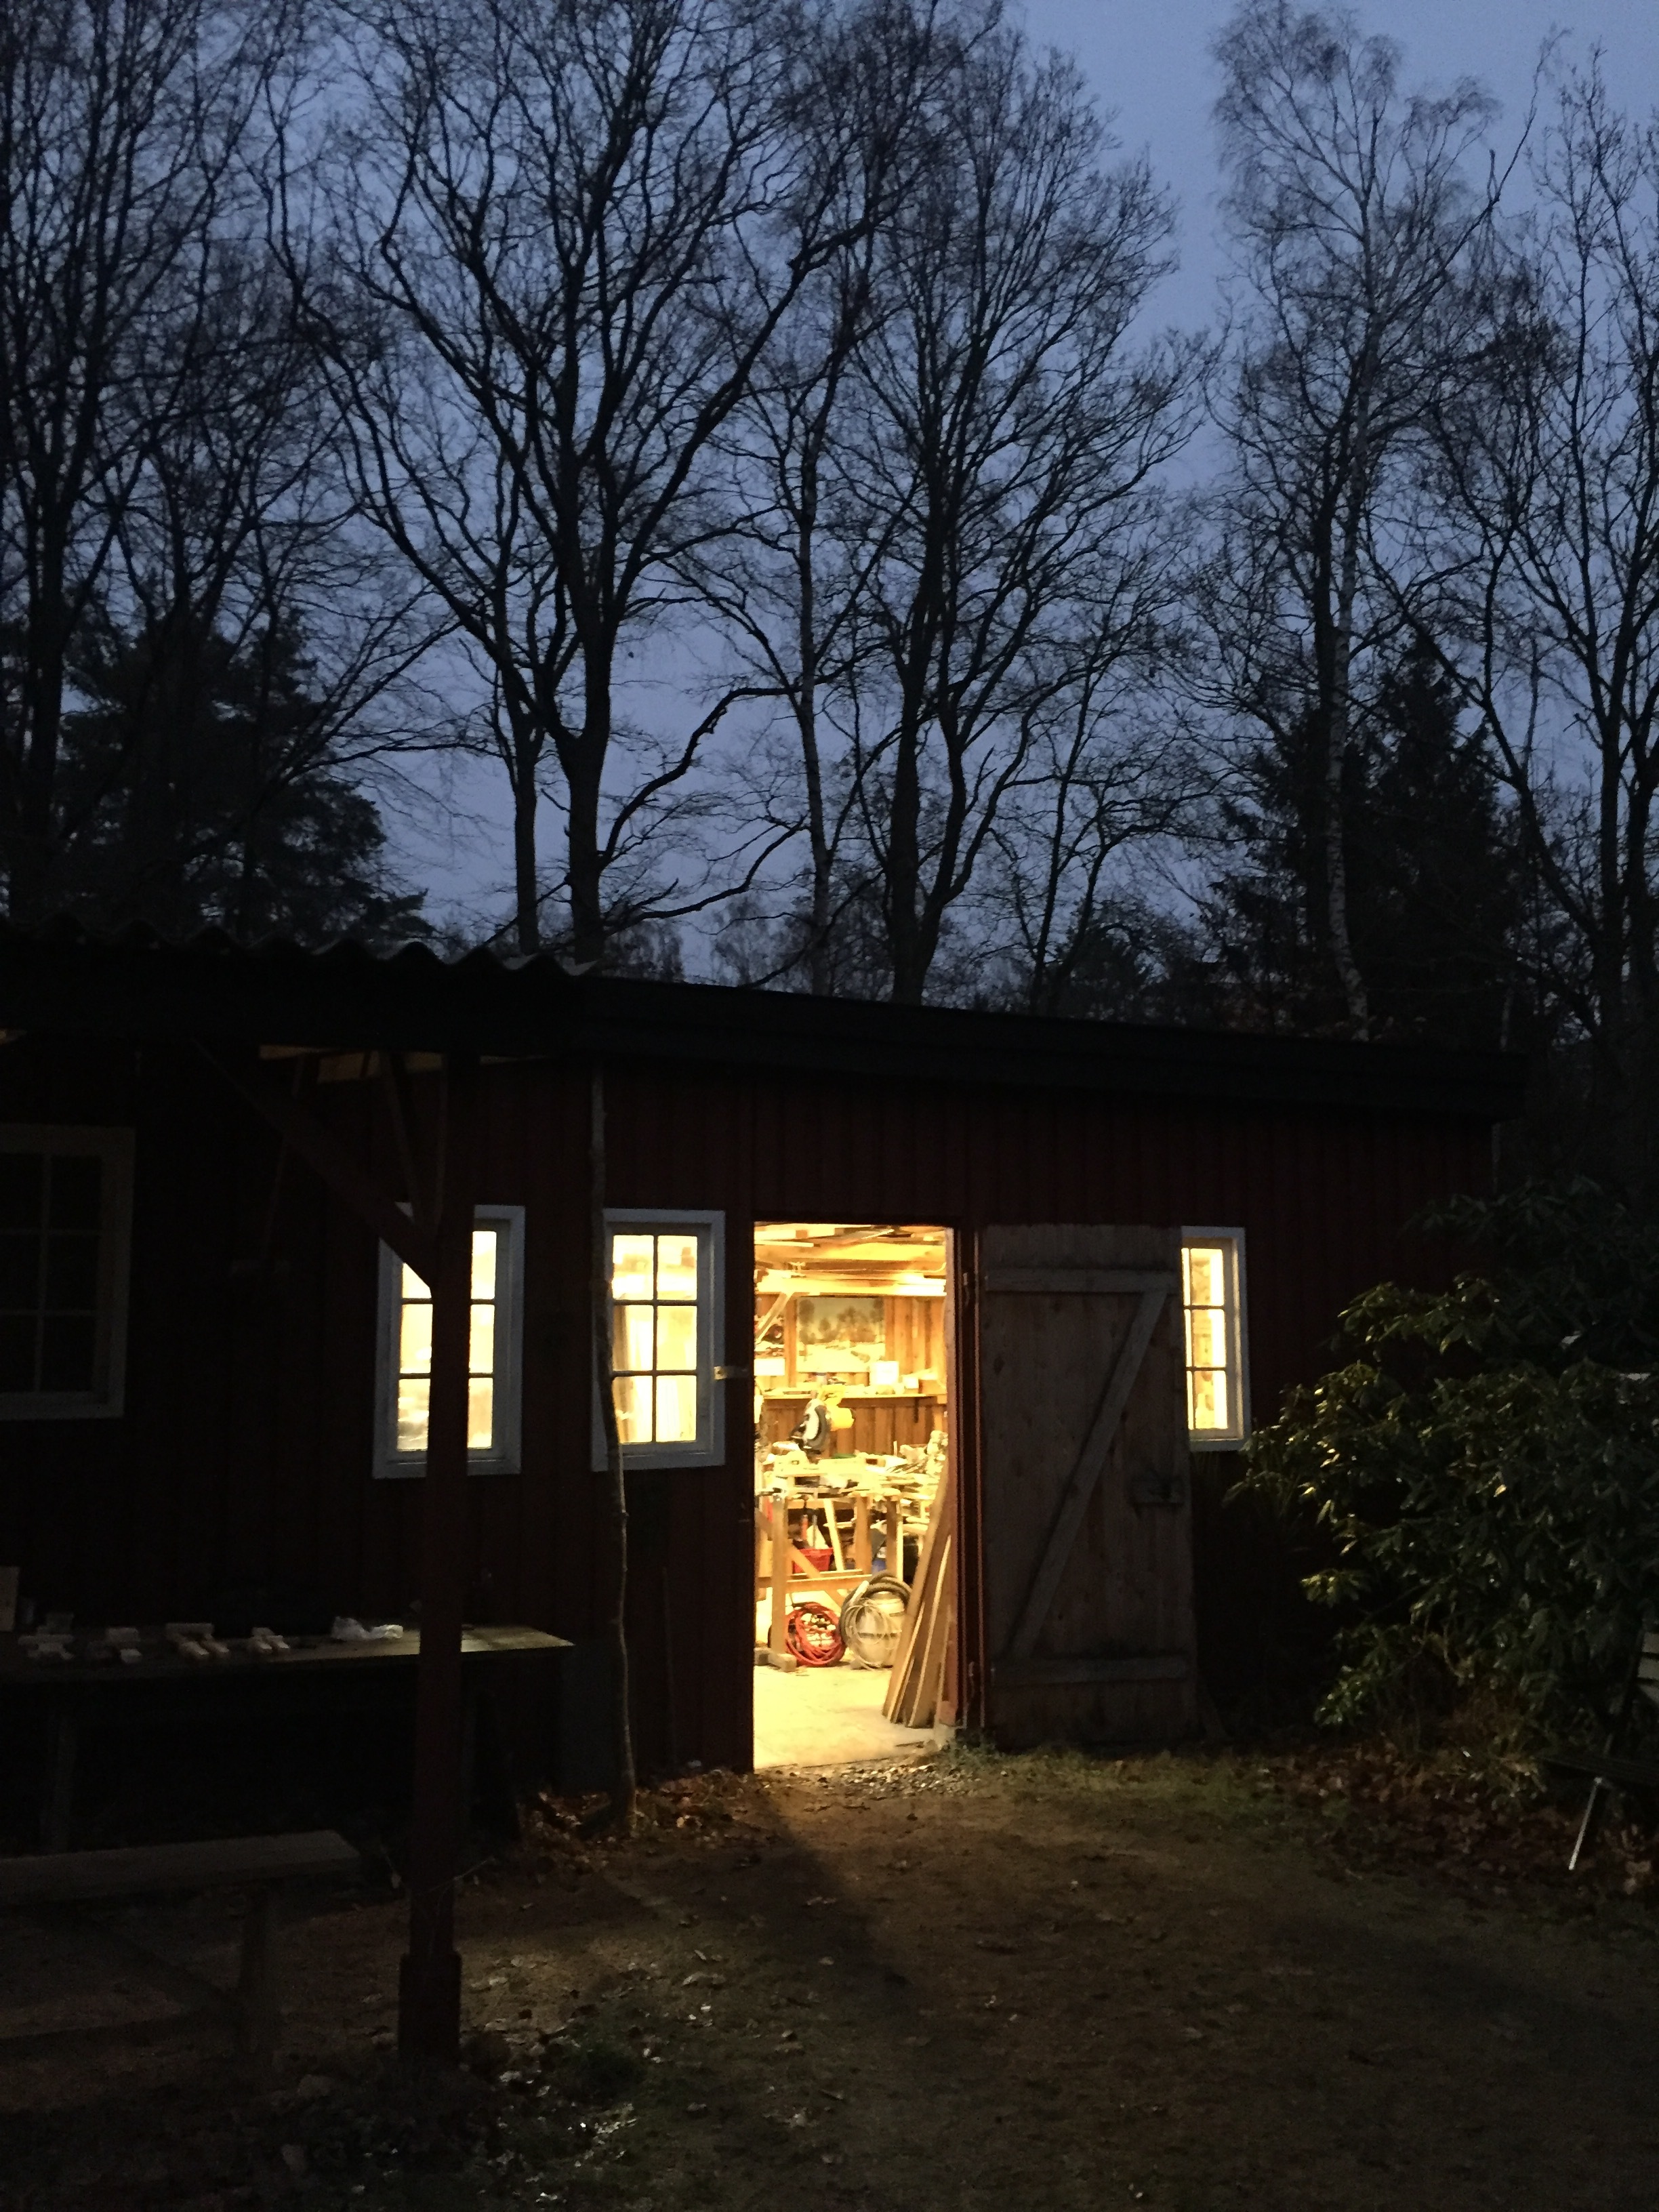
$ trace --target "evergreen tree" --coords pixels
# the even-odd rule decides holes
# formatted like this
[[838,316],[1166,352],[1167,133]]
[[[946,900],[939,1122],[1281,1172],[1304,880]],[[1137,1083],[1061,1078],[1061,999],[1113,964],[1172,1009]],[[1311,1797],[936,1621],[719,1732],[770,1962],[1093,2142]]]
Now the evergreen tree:
[[382,947],[424,933],[420,896],[398,895],[389,883],[380,814],[325,738],[301,638],[295,628],[273,625],[234,644],[216,631],[186,636],[167,626],[132,636],[106,623],[82,645],[74,674],[82,704],[66,718],[61,786],[59,905],[99,927],[142,921],[174,939],[214,926],[246,943],[276,935],[313,946],[345,936]]
[[[1480,734],[1460,730],[1453,691],[1431,646],[1419,640],[1384,680],[1347,757],[1342,801],[1352,951],[1370,996],[1376,1036],[1488,1047],[1503,1038],[1511,967],[1507,949],[1522,907],[1522,870],[1517,841]],[[1205,909],[1231,1020],[1276,1029],[1339,1032],[1345,1024],[1345,995],[1328,946],[1326,744],[1316,714],[1291,725],[1290,743],[1257,747],[1246,763],[1249,793],[1223,808],[1226,833],[1243,848],[1246,864],[1220,875]]]

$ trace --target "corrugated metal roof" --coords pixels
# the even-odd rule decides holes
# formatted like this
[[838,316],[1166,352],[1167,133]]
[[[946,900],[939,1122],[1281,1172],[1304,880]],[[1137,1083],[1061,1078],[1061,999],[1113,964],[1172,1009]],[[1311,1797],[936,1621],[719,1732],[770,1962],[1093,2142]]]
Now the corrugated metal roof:
[[248,948],[215,931],[175,945],[137,927],[99,938],[71,922],[33,933],[0,926],[0,1028],[121,1039],[465,1052],[504,1056],[702,1064],[833,1078],[1191,1097],[1458,1114],[1498,1121],[1519,1111],[1527,1067],[1518,1054],[1342,1042],[837,1000],[743,988],[571,973],[552,955],[512,958],[477,949],[450,959],[419,943],[382,955],[350,942],[313,951],[280,941]]

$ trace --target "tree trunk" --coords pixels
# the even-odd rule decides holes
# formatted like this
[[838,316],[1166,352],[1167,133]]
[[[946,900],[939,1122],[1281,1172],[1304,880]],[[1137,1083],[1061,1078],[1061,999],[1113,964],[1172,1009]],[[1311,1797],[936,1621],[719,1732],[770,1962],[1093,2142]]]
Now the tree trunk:
[[894,1003],[921,1004],[927,976],[917,905],[921,885],[920,817],[921,800],[919,761],[920,732],[914,711],[906,706],[897,741],[884,873],[890,967],[890,994]]
[[514,883],[518,951],[526,957],[538,951],[540,946],[539,909],[536,832],[538,800],[534,759],[526,760],[525,748],[520,746],[518,769],[513,782]]
[[827,996],[833,991],[834,975],[829,940],[832,900],[831,856],[827,830],[817,725],[818,656],[816,633],[817,604],[813,549],[817,513],[817,457],[814,441],[810,439],[803,455],[796,553],[798,590],[797,625],[799,665],[796,712],[806,790],[811,875],[808,928],[809,986],[815,994]]
[[1345,506],[1332,653],[1332,689],[1327,729],[1324,843],[1328,924],[1331,956],[1343,994],[1349,1034],[1357,1041],[1370,1040],[1370,1018],[1366,987],[1353,951],[1350,926],[1346,841],[1345,772],[1352,736],[1352,667],[1354,611],[1358,601],[1360,545],[1368,493],[1369,371],[1364,368],[1348,493]]
[[585,642],[583,655],[583,724],[580,732],[561,747],[568,793],[567,832],[568,873],[573,958],[579,964],[595,967],[603,962],[606,941],[600,813],[605,768],[610,754],[611,733],[612,641],[601,634]]
[[27,668],[24,681],[27,706],[14,820],[9,825],[9,897],[10,919],[27,926],[38,926],[48,917],[52,902],[54,805],[61,736],[69,619],[60,605],[55,604],[35,611],[28,624]]

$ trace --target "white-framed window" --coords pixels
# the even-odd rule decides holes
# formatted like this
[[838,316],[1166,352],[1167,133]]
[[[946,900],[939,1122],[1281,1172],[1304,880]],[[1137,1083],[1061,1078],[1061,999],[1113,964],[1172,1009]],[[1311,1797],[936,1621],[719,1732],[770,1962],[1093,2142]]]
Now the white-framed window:
[[[725,1455],[722,1394],[716,1384],[723,1355],[724,1214],[719,1212],[611,1209],[605,1215],[609,1253],[613,1389],[625,1463],[634,1467],[686,1467],[718,1463]],[[605,1464],[603,1431],[596,1402],[594,1412],[594,1465]]]
[[[468,1367],[468,1468],[473,1473],[514,1473],[520,1469],[523,1284],[523,1206],[482,1205],[474,1210]],[[374,1474],[380,1477],[420,1476],[426,1469],[431,1376],[432,1305],[429,1285],[383,1243],[380,1249]]]
[[1243,1230],[1190,1227],[1182,1231],[1182,1267],[1189,1446],[1195,1449],[1235,1448],[1248,1435],[1249,1413],[1244,1317]]
[[44,1125],[0,1126],[0,1420],[112,1417],[123,1413],[130,1251],[133,1136],[126,1129]]

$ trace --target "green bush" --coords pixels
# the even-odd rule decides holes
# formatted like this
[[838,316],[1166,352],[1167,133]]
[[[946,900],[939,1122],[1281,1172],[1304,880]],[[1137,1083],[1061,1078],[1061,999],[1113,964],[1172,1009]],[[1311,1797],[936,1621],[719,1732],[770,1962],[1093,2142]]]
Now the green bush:
[[1335,1563],[1304,1583],[1310,1598],[1343,1609],[1339,1677],[1320,1711],[1333,1723],[1399,1715],[1428,1698],[1493,1694],[1531,1730],[1583,1729],[1616,1696],[1639,1621],[1659,1604],[1659,1232],[1590,1184],[1582,1183],[1449,1206],[1426,1224],[1479,1248],[1491,1264],[1438,1294],[1383,1285],[1360,1297],[1342,1317],[1346,1364],[1291,1397],[1280,1418],[1251,1441],[1243,1486],[1319,1523]]

